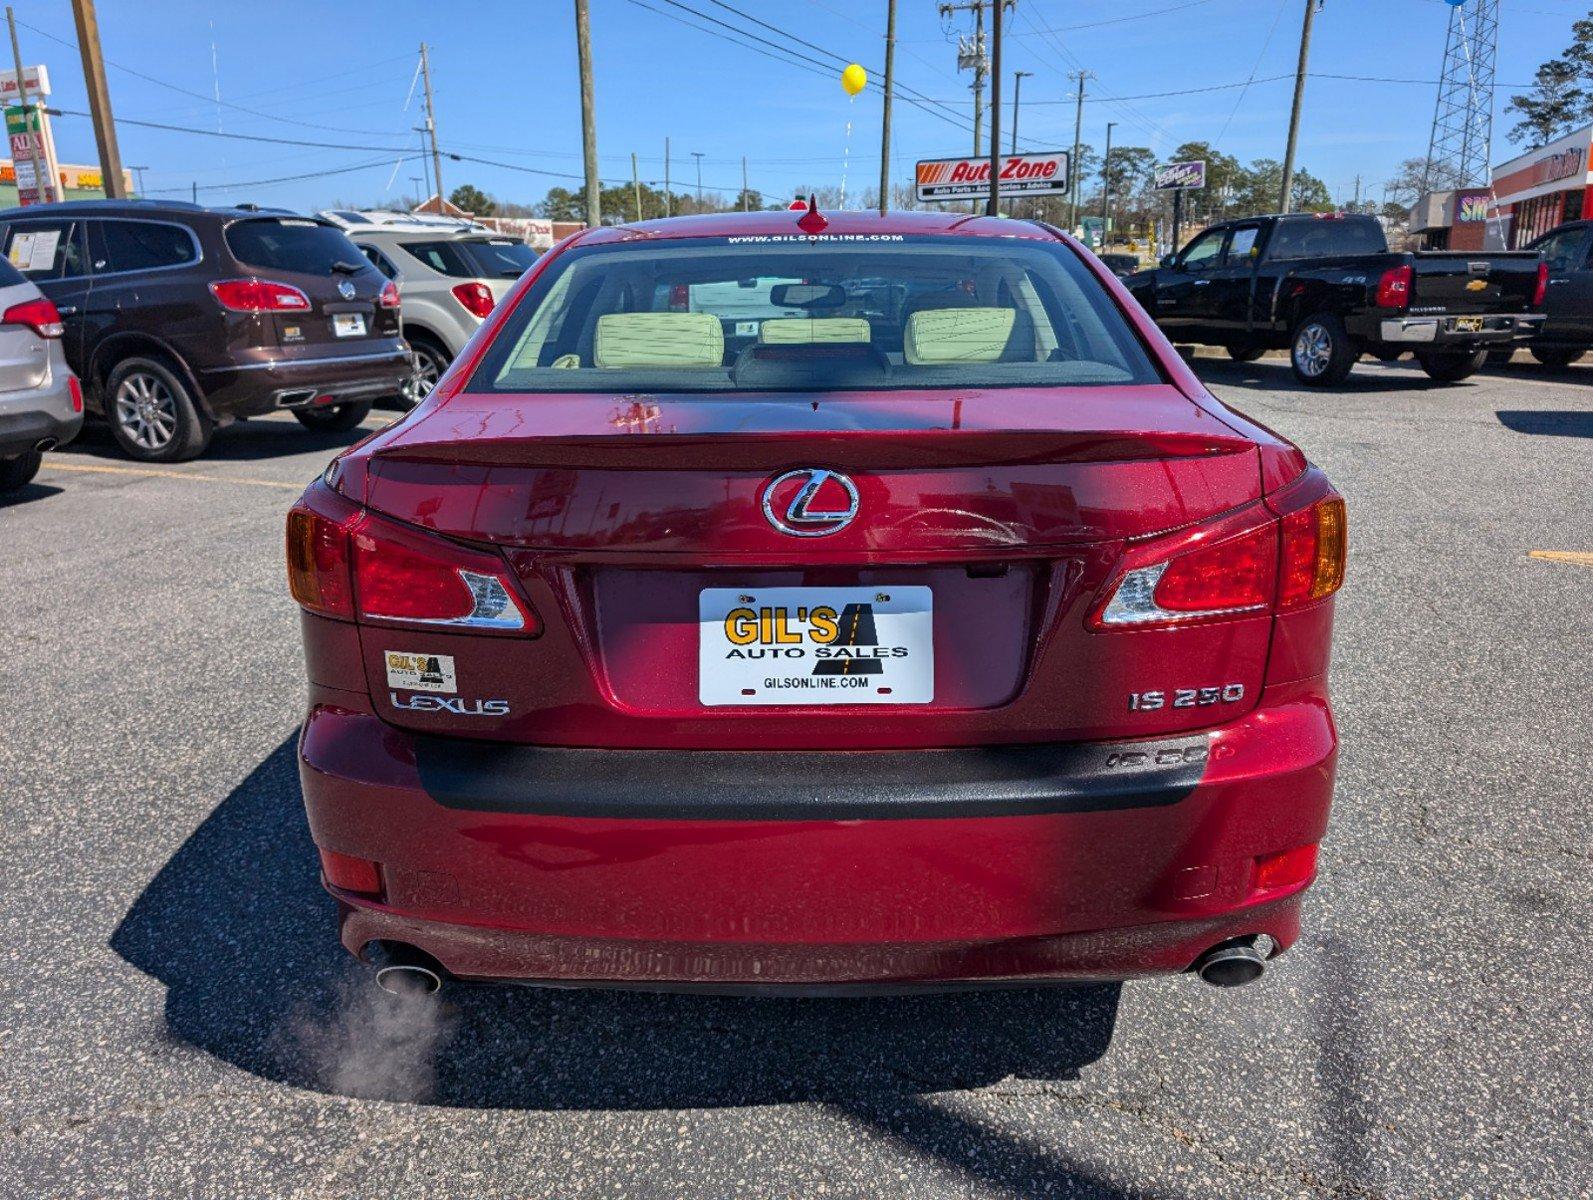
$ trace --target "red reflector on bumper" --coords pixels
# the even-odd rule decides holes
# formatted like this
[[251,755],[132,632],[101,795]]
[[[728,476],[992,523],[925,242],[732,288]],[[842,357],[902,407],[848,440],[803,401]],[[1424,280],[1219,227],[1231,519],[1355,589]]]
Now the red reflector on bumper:
[[1305,883],[1315,874],[1318,851],[1317,844],[1309,844],[1286,851],[1257,858],[1252,890],[1256,892],[1269,891]]
[[379,865],[372,861],[324,849],[319,849],[322,868],[328,883],[340,889],[375,896],[381,896],[382,886]]

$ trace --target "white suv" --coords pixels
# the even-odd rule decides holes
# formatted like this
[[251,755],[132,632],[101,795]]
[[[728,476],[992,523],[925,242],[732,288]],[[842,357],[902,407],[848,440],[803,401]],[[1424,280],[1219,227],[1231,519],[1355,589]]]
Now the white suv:
[[494,305],[541,252],[520,241],[466,221],[395,213],[336,210],[319,214],[342,226],[347,235],[384,275],[400,284],[403,334],[415,353],[416,370],[412,381],[400,398],[404,407],[411,407],[427,394]]

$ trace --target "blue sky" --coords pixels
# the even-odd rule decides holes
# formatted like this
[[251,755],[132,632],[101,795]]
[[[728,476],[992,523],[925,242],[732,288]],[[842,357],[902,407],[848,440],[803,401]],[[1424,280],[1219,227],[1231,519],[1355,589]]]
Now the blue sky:
[[[123,163],[141,165],[148,193],[186,196],[195,182],[208,203],[255,201],[304,209],[416,194],[422,163],[397,159],[416,153],[420,95],[411,93],[418,43],[430,42],[442,148],[499,165],[444,162],[444,185],[472,182],[500,199],[531,203],[580,172],[580,132],[571,0],[470,3],[245,4],[175,0],[100,0],[99,13],[117,117],[282,140],[253,142],[121,125]],[[1291,83],[1296,56],[1303,0],[1019,0],[1006,46],[1006,69],[1034,72],[1023,84],[1020,135],[1035,148],[1071,145],[1074,110],[1066,74],[1081,64],[1098,75],[1084,110],[1084,140],[1101,147],[1105,121],[1118,122],[1113,141],[1168,153],[1183,140],[1207,138],[1244,160],[1282,156]],[[668,0],[591,0],[599,146],[603,175],[628,179],[634,150],[644,179],[661,179],[664,137],[672,139],[675,186],[695,187],[697,151],[705,186],[738,189],[745,154],[753,187],[783,199],[806,186],[877,183],[881,97],[871,91],[850,102],[833,73],[815,75],[682,25]],[[1299,161],[1347,199],[1358,175],[1374,196],[1402,158],[1424,153],[1436,92],[1428,83],[1371,83],[1318,77],[1308,82]],[[1443,0],[1328,0],[1314,23],[1313,72],[1436,80],[1449,10]],[[876,67],[883,61],[884,0],[736,0],[734,6],[826,51]],[[971,97],[933,0],[898,0],[898,81],[968,117]],[[1502,85],[1528,81],[1539,61],[1559,53],[1593,0],[1503,0],[1498,75]],[[24,58],[49,64],[55,108],[86,109],[69,0],[30,0],[18,5]],[[897,100],[893,175],[905,181],[915,158],[964,152],[969,133]],[[63,162],[96,162],[89,121],[67,115],[54,123]],[[681,2],[817,59],[824,57],[703,0]],[[1503,116],[1496,118],[1494,161],[1513,155]],[[1242,82],[1254,76],[1251,87],[1152,97],[1156,93]]]

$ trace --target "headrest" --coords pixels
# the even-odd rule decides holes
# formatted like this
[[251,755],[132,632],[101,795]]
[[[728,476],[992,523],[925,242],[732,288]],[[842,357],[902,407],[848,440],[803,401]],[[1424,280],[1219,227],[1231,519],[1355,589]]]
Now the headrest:
[[600,368],[668,367],[677,368],[720,367],[723,361],[723,329],[719,319],[711,313],[608,313],[598,318],[593,349],[593,363]]
[[904,361],[910,365],[936,365],[995,362],[1002,359],[1012,335],[1017,313],[1011,308],[962,308],[921,309],[909,317],[904,335]]
[[871,328],[867,318],[772,318],[762,322],[759,334],[759,342],[765,344],[868,343],[871,339]]

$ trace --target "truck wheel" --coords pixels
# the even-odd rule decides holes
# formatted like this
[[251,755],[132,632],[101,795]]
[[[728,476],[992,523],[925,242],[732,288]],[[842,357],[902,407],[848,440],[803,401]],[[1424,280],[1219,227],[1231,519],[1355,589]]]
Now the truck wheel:
[[114,438],[123,451],[138,461],[172,463],[197,457],[208,445],[215,428],[177,373],[158,359],[132,356],[117,363],[106,382],[106,412]]
[[1265,347],[1249,344],[1231,344],[1225,347],[1229,357],[1235,361],[1243,363],[1249,363],[1260,359],[1265,352]]
[[1296,379],[1309,386],[1328,387],[1342,385],[1360,355],[1340,320],[1332,314],[1320,313],[1306,317],[1296,326],[1291,346],[1291,363]]
[[42,454],[37,451],[31,451],[8,459],[0,459],[0,494],[9,493],[19,490],[31,481],[37,473],[42,462]]
[[1568,366],[1584,357],[1585,351],[1576,349],[1544,348],[1530,347],[1529,352],[1539,363],[1546,366],[1559,368]]
[[1486,349],[1473,352],[1417,352],[1418,363],[1428,376],[1436,381],[1447,383],[1459,382],[1469,377],[1483,366],[1487,357]]
[[373,409],[371,401],[338,404],[317,408],[302,408],[292,410],[299,422],[308,429],[318,432],[344,432],[357,428]]

